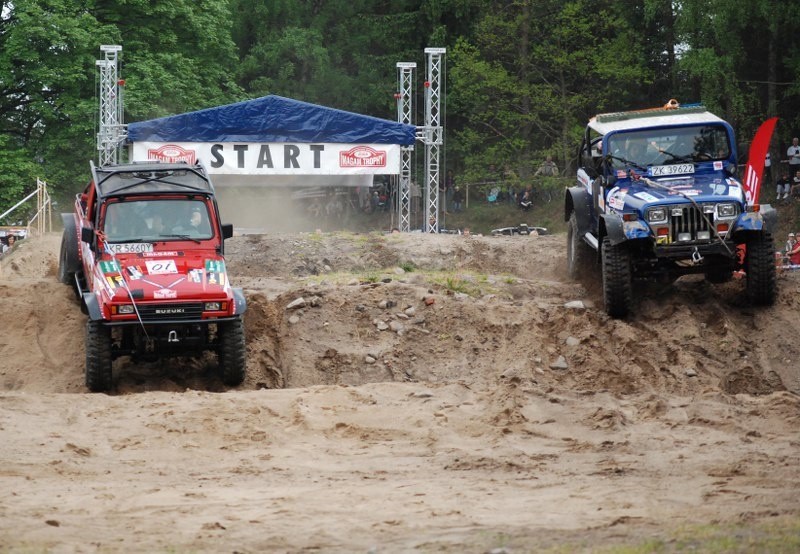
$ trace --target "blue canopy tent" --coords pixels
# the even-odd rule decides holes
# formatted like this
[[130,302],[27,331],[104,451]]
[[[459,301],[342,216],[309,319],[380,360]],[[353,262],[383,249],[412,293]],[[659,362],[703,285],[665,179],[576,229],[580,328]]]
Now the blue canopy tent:
[[266,142],[331,143],[363,143],[411,145],[415,142],[415,130],[413,126],[272,95],[259,98],[182,114],[128,124],[128,142]]

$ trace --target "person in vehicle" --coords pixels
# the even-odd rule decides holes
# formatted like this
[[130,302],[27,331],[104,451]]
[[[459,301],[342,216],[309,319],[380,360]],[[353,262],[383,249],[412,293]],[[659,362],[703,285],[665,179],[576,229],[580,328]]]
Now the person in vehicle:
[[206,236],[210,235],[210,226],[200,206],[192,209],[186,222],[173,228],[172,232],[175,234],[183,234],[191,236]]

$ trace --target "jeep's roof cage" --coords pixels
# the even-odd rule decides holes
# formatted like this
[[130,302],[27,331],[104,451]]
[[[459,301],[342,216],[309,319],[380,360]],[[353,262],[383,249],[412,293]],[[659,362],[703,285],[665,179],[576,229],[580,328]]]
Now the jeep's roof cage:
[[166,193],[187,193],[214,194],[213,186],[203,165],[199,163],[192,165],[182,162],[172,163],[150,162],[136,163],[98,167],[90,160],[92,178],[99,197],[140,195]]
[[710,123],[725,123],[722,119],[711,113],[701,104],[689,104],[681,106],[675,99],[671,99],[668,103],[660,107],[637,110],[599,114],[590,119],[588,126],[603,135],[611,131],[617,131],[653,127]]

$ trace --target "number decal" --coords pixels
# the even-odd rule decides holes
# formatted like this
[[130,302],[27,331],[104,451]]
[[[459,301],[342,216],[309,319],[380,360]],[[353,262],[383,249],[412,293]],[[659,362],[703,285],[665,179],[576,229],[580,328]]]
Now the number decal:
[[170,274],[178,272],[175,260],[159,260],[155,261],[151,260],[147,260],[145,263],[149,274],[153,275],[160,274]]

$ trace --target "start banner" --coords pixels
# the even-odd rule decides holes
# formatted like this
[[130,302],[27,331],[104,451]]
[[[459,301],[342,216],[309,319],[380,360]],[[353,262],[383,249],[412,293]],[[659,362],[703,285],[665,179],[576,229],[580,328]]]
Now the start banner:
[[401,146],[388,144],[291,143],[183,142],[160,143],[144,141],[132,143],[132,161],[160,160],[170,162],[185,161],[190,164],[200,161],[207,169],[210,174],[251,175],[347,175],[400,174]]

